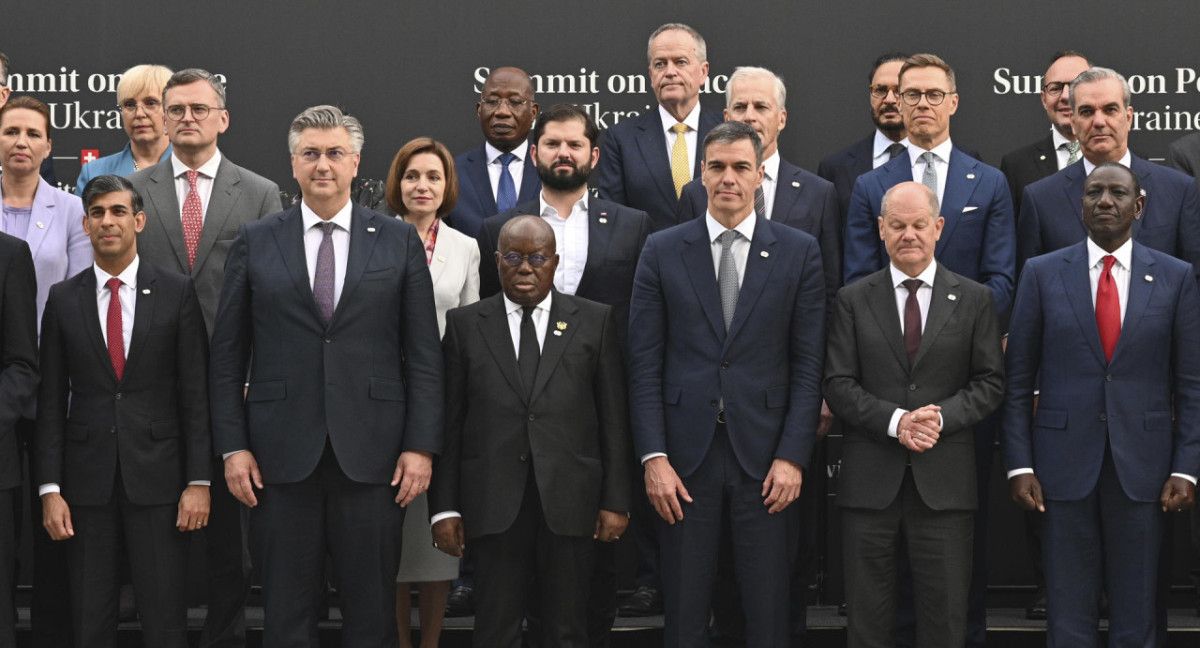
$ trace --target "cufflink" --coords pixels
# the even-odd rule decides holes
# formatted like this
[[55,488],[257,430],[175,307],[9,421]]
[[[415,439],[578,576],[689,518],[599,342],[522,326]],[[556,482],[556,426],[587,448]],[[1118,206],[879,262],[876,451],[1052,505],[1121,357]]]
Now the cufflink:
[[965,176],[968,180],[972,180],[975,179],[975,174],[971,173],[969,173]]

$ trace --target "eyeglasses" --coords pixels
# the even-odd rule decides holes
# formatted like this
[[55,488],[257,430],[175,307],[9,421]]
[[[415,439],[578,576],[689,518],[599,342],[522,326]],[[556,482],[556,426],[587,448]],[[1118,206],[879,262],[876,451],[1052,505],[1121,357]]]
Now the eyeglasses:
[[539,268],[545,265],[549,257],[539,254],[523,255],[513,252],[503,255],[501,258],[511,267],[519,267],[523,261],[527,260],[530,266],[534,268]]
[[166,113],[169,118],[174,121],[182,121],[190,110],[193,120],[198,122],[206,119],[213,110],[224,110],[220,107],[213,107],[203,104],[192,104],[190,105],[172,105],[166,107]]
[[481,103],[489,112],[497,110],[502,104],[506,104],[511,110],[515,111],[529,104],[531,100],[525,100],[492,98],[482,99]]
[[297,154],[305,163],[317,163],[323,154],[331,163],[335,164],[344,160],[350,153],[340,149],[334,149],[326,151],[321,151],[313,149],[301,151]]
[[872,98],[879,99],[886,97],[889,92],[899,95],[898,85],[873,85],[868,87]]
[[942,104],[949,92],[938,90],[919,91],[915,90],[908,90],[901,93],[901,97],[906,105],[915,106],[920,103],[922,96],[926,99],[929,105],[934,106]]
[[1057,97],[1061,95],[1068,84],[1061,82],[1051,82],[1043,85],[1043,92],[1049,97]]
[[137,100],[131,99],[119,104],[119,108],[126,113],[131,114],[135,114],[140,106],[146,114],[157,114],[162,108],[162,103],[156,99],[148,98],[139,103]]

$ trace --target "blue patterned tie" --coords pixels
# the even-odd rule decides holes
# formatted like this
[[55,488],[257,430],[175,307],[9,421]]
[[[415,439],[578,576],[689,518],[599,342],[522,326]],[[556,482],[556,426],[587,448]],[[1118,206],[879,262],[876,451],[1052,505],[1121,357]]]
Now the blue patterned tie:
[[498,183],[496,201],[498,212],[504,212],[513,208],[516,204],[516,197],[515,184],[512,176],[509,170],[509,164],[516,159],[515,154],[509,152],[501,154],[498,158],[502,165],[500,178]]

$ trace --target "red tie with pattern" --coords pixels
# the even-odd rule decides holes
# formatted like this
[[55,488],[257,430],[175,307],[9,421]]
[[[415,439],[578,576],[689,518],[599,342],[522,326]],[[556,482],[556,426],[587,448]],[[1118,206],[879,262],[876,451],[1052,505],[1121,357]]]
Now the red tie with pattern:
[[1115,257],[1107,254],[1103,259],[1104,267],[1099,278],[1096,297],[1096,318],[1101,342],[1107,361],[1111,361],[1120,334],[1121,326],[1119,297],[1112,273],[1112,267],[1115,261]]
[[113,277],[106,282],[106,286],[111,290],[111,296],[107,313],[107,344],[113,368],[118,382],[122,379],[124,366],[126,361],[123,337],[123,326],[121,304],[119,296],[119,289],[122,284],[120,278]]
[[189,268],[193,267],[199,240],[201,235],[203,211],[197,187],[198,171],[189,170],[185,172],[189,185],[189,190],[181,209],[183,235],[188,258]]

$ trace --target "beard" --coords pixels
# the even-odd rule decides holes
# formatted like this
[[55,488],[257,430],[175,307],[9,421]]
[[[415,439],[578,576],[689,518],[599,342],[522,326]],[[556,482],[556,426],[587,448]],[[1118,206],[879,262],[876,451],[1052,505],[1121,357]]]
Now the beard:
[[555,168],[544,166],[539,160],[536,164],[537,174],[543,185],[555,191],[573,191],[586,184],[592,168],[589,162],[572,168],[571,172],[564,174],[559,173]]
[[[885,132],[896,132],[904,130],[904,125],[902,120],[894,122],[883,122],[873,109],[872,112],[872,119],[878,130]],[[898,107],[897,107],[894,114],[898,116],[900,115]]]

